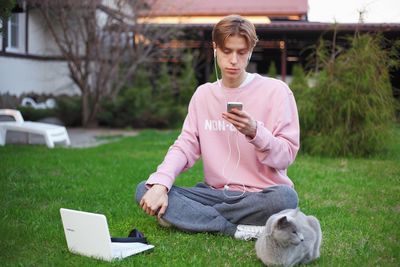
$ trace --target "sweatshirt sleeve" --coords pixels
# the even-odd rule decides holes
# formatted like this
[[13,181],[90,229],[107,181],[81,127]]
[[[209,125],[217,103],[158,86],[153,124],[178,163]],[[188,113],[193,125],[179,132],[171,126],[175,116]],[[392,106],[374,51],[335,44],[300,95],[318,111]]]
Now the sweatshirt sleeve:
[[198,136],[197,122],[197,118],[194,100],[194,94],[189,104],[188,113],[185,119],[181,133],[175,142],[169,149],[162,163],[158,167],[156,172],[150,175],[149,179],[147,180],[146,185],[160,184],[166,186],[169,191],[174,182],[176,177],[182,172],[192,167],[200,156],[200,148]]
[[269,129],[261,122],[257,120],[257,129],[256,136],[252,139],[248,141],[255,146],[257,156],[261,163],[273,168],[282,170],[287,168],[294,161],[300,146],[300,131],[298,115],[296,103],[292,92],[288,88],[288,94],[276,105],[276,109],[270,115],[274,117],[273,124]]

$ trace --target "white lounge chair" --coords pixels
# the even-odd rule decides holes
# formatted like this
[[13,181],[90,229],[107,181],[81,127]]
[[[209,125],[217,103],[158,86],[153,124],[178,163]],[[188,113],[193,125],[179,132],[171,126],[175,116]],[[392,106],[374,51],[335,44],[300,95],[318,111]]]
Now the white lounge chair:
[[28,133],[28,138],[30,141],[30,134],[36,134],[44,136],[47,147],[54,148],[56,142],[64,142],[68,147],[70,144],[70,140],[67,131],[65,127],[46,123],[32,122],[28,121],[24,121],[20,111],[11,109],[0,109],[0,115],[13,117],[15,121],[0,121],[0,145],[4,146],[6,142],[6,137],[7,131],[15,131]]

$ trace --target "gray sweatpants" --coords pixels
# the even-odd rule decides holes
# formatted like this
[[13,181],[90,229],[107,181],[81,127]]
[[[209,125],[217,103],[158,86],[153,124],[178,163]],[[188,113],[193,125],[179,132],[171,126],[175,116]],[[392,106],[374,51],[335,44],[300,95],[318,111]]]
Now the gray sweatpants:
[[[275,186],[267,188],[260,192],[250,192],[226,191],[213,189],[203,183],[199,183],[194,187],[186,188],[173,186],[168,194],[168,206],[163,219],[179,229],[192,232],[218,232],[233,236],[236,230],[238,224],[255,225],[265,225],[267,219],[273,214],[285,209],[296,208],[298,204],[298,196],[294,189],[288,186],[284,185]],[[144,181],[137,186],[135,199],[139,203],[141,199],[147,190]]]

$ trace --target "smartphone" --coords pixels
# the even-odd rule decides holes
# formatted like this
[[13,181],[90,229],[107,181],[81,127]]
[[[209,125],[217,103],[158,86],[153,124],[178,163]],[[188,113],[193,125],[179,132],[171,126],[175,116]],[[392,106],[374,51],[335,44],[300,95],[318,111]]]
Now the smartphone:
[[228,102],[227,105],[227,112],[231,112],[232,109],[235,108],[239,110],[242,110],[243,108],[243,104],[240,102]]

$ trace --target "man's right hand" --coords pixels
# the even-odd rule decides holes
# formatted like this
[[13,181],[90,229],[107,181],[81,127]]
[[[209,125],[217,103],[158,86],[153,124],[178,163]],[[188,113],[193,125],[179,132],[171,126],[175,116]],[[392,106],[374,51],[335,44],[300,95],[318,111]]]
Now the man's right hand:
[[148,214],[152,216],[157,215],[160,219],[166,210],[168,205],[168,199],[167,188],[163,185],[158,184],[154,184],[144,195],[141,200],[140,203],[141,208]]

